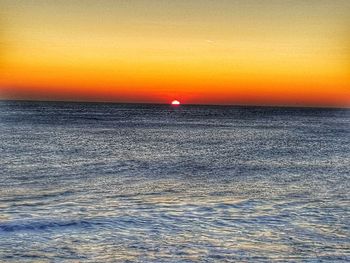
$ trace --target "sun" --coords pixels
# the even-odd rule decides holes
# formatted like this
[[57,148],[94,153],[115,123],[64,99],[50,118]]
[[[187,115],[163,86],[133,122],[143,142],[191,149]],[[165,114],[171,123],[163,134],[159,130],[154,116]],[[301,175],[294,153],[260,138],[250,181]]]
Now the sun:
[[180,105],[180,102],[177,100],[173,100],[171,103],[171,105]]

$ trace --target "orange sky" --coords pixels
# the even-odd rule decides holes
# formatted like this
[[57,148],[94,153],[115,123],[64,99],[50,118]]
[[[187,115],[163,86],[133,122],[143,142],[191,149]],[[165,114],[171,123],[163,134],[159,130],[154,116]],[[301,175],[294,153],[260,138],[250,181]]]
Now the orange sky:
[[134,0],[126,1],[84,1],[0,0],[1,13],[0,26],[0,99],[72,100],[167,103],[173,99],[178,99],[183,103],[218,104],[292,105],[350,107],[350,1],[344,0],[276,1],[233,0],[171,1]]

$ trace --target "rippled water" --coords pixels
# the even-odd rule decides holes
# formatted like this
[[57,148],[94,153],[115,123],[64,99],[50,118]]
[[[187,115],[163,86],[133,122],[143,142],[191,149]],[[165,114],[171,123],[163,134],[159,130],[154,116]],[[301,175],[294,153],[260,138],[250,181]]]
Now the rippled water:
[[39,262],[140,262],[311,261],[350,261],[350,174],[350,111],[335,109],[297,109],[246,107],[170,106],[73,103],[0,102],[0,262],[34,261]]

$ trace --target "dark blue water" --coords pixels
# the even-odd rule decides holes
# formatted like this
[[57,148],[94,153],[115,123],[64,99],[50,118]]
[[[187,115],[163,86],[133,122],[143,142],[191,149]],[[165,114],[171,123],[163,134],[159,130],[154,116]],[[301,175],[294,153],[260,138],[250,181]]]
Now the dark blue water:
[[350,110],[196,106],[136,105],[79,103],[0,102],[0,262],[225,262],[290,261],[323,262],[350,261]]

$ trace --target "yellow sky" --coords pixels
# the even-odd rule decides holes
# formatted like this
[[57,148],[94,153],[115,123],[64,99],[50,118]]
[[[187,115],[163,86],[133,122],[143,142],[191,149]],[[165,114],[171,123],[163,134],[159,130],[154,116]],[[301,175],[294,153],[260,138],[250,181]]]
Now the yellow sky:
[[60,0],[56,1],[30,0],[0,0],[1,13],[0,26],[0,98],[79,100],[99,100],[137,102],[154,102],[165,103],[174,98],[190,103],[307,105],[336,106],[350,106],[350,1],[342,0],[277,1],[272,0],[212,1],[207,0],[167,1],[77,1]]

